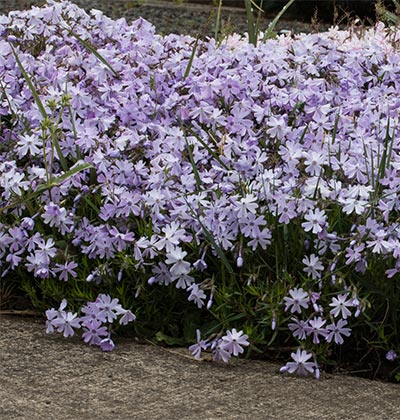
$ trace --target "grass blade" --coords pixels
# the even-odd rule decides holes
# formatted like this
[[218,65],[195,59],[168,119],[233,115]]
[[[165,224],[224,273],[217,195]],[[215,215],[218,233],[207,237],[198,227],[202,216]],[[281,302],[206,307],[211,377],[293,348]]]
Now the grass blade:
[[[31,92],[41,114],[44,120],[48,122],[49,118],[47,114],[43,104],[29,76],[25,70],[13,46],[10,45],[16,60],[18,66]],[[64,156],[63,155],[58,141],[56,137],[56,133],[54,131],[54,127],[52,127],[51,132],[51,141],[56,150],[58,156],[62,167],[65,172],[68,168],[68,166]]]
[[200,176],[196,165],[194,159],[192,149],[193,145],[192,147],[188,142],[186,136],[185,138],[186,148],[187,148],[189,159],[192,166],[193,171],[198,189],[200,190],[202,189],[201,186],[202,184]]
[[218,40],[219,33],[220,29],[221,21],[221,16],[222,0],[219,0],[219,3],[217,9],[217,14],[215,28],[215,32],[214,36],[216,43]]
[[246,13],[247,19],[247,24],[248,30],[249,42],[255,46],[257,45],[257,37],[252,8],[252,1],[250,0],[244,0],[245,2]]
[[18,66],[33,96],[36,103],[41,114],[44,119],[47,119],[48,117],[42,102],[29,76],[25,70],[13,46],[10,43],[10,46],[15,57]]
[[263,39],[264,41],[272,37],[273,37],[275,27],[278,22],[283,15],[296,0],[290,0],[281,10],[271,22],[268,27],[264,35]]
[[[198,134],[193,131],[190,127],[186,126],[186,127],[189,131],[191,135],[193,135],[206,150],[227,170],[229,170],[228,166],[224,163],[218,155],[204,142]],[[211,137],[210,133],[207,134]]]
[[193,47],[189,61],[184,74],[184,80],[189,76],[190,72],[193,62],[194,58],[197,48],[200,35],[198,34],[196,38],[195,43]]
[[77,39],[82,45],[94,55],[98,58],[98,60],[102,62],[106,67],[108,67],[115,76],[117,79],[121,80],[121,76],[119,74],[108,62],[89,42],[84,40],[76,34],[70,29],[66,28],[70,34],[71,35]]

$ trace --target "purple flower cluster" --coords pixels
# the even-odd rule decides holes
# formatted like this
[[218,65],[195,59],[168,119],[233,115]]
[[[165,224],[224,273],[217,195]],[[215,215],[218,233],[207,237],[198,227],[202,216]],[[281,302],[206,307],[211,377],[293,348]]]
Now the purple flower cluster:
[[200,359],[202,351],[212,351],[213,361],[220,361],[227,363],[232,356],[237,356],[245,351],[243,347],[249,346],[248,336],[241,331],[238,332],[234,327],[231,331],[227,330],[225,336],[217,337],[210,341],[200,339],[202,338],[199,330],[196,331],[197,338],[197,342],[189,347],[191,353],[196,359]]
[[137,318],[130,310],[126,310],[118,303],[118,299],[111,299],[109,295],[100,294],[94,302],[89,302],[81,308],[82,315],[80,316],[76,313],[64,311],[67,305],[67,300],[63,299],[60,306],[57,310],[53,308],[46,311],[46,333],[52,333],[55,331],[62,333],[64,337],[69,337],[75,334],[74,329],[82,329],[82,337],[85,342],[91,345],[99,346],[104,351],[112,351],[115,346],[110,336],[111,334],[107,326],[112,324],[120,314],[119,325],[125,325]]
[[[340,345],[344,343],[344,337],[349,337],[352,329],[347,327],[349,318],[353,316],[357,317],[363,309],[355,291],[350,298],[350,292],[332,297],[328,306],[331,308],[325,318],[324,315],[325,309],[320,304],[320,293],[309,293],[300,288],[296,288],[289,291],[289,296],[284,297],[285,307],[285,311],[294,314],[300,314],[303,318],[306,314],[302,313],[308,309],[310,313],[306,319],[300,319],[296,316],[291,317],[288,327],[292,333],[293,337],[299,341],[306,341],[309,337],[313,345],[318,345],[325,342]],[[296,372],[300,375],[305,375],[308,373],[314,373],[319,377],[319,369],[314,372],[314,368],[318,368],[316,362],[305,362],[313,356],[299,348],[296,353],[292,353],[293,362],[288,362],[280,371],[292,373]],[[352,314],[352,309],[355,310]]]
[[[44,7],[0,17],[0,266],[4,277],[11,270],[27,271],[39,279],[68,281],[75,278],[102,283],[104,276],[122,279],[127,264],[139,272],[137,290],[145,284],[172,285],[186,291],[189,299],[199,308],[212,306],[214,293],[221,285],[211,276],[202,276],[212,261],[233,262],[255,282],[265,259],[283,237],[281,231],[296,226],[306,240],[299,244],[286,239],[284,246],[302,247],[303,276],[318,284],[335,283],[335,266],[361,276],[374,261],[385,263],[389,279],[400,272],[399,182],[400,176],[400,72],[400,31],[386,29],[380,24],[361,35],[335,29],[322,34],[277,37],[255,47],[236,35],[217,45],[213,39],[198,42],[188,36],[156,36],[154,26],[142,19],[129,24],[123,19],[113,21],[95,9],[88,14],[68,1],[48,1]],[[320,312],[306,321],[292,320],[303,327],[294,330],[297,336],[338,343],[347,335],[348,294],[332,299],[331,315],[338,320],[327,325]],[[296,314],[314,304],[300,289],[293,289],[286,307]],[[69,336],[78,323],[73,313],[63,317],[55,315],[52,325]],[[85,329],[102,332],[85,335],[92,344],[104,336],[100,318]],[[214,346],[216,352],[240,353],[239,347],[228,347],[223,339]],[[26,84],[28,76],[36,92]],[[113,321],[112,312],[104,319]]]

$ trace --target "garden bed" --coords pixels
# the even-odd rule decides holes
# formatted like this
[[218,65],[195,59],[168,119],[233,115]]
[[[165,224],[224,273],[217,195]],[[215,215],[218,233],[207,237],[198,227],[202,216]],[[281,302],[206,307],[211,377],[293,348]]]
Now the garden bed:
[[106,351],[114,349],[113,332],[154,339],[161,343],[187,345],[196,358],[208,353],[215,361],[226,361],[249,350],[248,354],[272,352],[293,358],[282,368],[282,372],[319,375],[320,369],[334,370],[360,359],[360,368],[377,377],[381,371],[394,380],[398,371],[400,290],[396,281],[400,272],[398,200],[400,157],[399,93],[400,32],[381,23],[372,28],[333,29],[324,33],[294,35],[259,34],[252,44],[242,34],[214,38],[171,35],[162,36],[143,18],[130,23],[124,19],[112,20],[99,11],[88,13],[71,3],[52,4],[0,18],[1,75],[0,80],[0,259],[3,285],[12,285],[25,292],[37,309],[47,313],[47,333],[58,331],[68,338],[81,329],[83,340]]

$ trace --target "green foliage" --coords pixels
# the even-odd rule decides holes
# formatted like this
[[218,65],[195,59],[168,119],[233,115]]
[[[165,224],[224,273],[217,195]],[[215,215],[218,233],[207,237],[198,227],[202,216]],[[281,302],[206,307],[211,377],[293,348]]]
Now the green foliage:
[[400,3],[396,0],[392,0],[392,4],[390,8],[383,0],[381,0],[376,3],[376,7],[377,19],[381,20],[389,25],[400,26]]

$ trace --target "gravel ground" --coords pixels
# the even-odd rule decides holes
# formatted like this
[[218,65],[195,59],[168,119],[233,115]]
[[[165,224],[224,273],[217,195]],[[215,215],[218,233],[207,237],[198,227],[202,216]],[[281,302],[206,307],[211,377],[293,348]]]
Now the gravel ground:
[[[112,1],[76,0],[73,2],[88,11],[93,8],[102,10],[108,16],[112,18],[125,17],[128,22],[142,17],[155,25],[157,32],[164,35],[170,33],[187,34],[195,36],[199,33],[203,35],[214,36],[216,16],[216,8],[206,4],[182,3],[172,0],[116,0]],[[233,7],[224,7],[221,14],[222,26],[224,33],[244,33],[247,29],[247,23],[246,14],[243,8]],[[294,33],[323,31],[328,29],[330,25],[325,24],[313,25],[309,22],[303,22],[291,19],[283,19],[277,24],[276,31],[289,30]],[[18,10],[29,9],[32,5],[39,6],[46,2],[42,0],[0,0],[0,14],[6,14],[12,10]],[[260,23],[260,29],[264,31],[274,16],[264,16]]]

